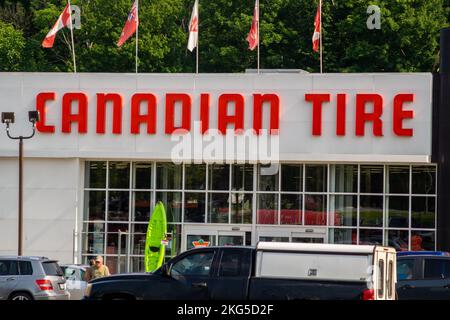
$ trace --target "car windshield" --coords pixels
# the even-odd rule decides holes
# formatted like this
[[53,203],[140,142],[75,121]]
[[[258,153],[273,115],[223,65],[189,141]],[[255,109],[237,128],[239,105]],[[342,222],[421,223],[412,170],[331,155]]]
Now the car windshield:
[[43,262],[43,267],[46,275],[55,276],[60,276],[64,275],[63,271],[57,263],[53,261],[48,261],[50,262]]

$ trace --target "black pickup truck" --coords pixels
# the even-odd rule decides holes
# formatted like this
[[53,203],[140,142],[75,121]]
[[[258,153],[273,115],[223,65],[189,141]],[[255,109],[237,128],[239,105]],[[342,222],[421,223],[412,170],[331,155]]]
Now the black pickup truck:
[[[368,273],[380,253],[390,248],[370,246],[353,246],[310,244],[273,243],[259,243],[257,247],[214,247],[193,249],[185,252],[174,258],[153,273],[121,274],[94,280],[89,283],[86,291],[85,300],[96,300],[122,299],[131,300],[210,300],[268,300],[317,299],[384,299],[395,298],[395,269],[391,270],[394,274],[388,275],[377,275],[386,280],[386,285],[381,288],[373,288],[376,273]],[[391,289],[387,290],[390,281]]]

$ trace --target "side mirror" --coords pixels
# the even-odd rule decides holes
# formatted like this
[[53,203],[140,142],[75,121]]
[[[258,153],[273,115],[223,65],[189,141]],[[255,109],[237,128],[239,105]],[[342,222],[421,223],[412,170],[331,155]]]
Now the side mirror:
[[167,264],[163,264],[161,268],[162,275],[165,277],[170,277],[171,268],[172,267]]

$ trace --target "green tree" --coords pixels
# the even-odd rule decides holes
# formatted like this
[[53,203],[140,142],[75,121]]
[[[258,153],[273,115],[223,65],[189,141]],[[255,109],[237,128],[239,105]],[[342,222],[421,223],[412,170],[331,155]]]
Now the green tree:
[[23,51],[25,44],[25,40],[21,31],[17,30],[10,24],[5,23],[0,20],[0,70],[5,72],[6,71],[19,71],[21,67],[22,63]]
[[[448,0],[394,0],[390,1],[374,0],[324,0],[323,17],[324,72],[397,72],[432,71],[436,70],[439,48],[439,30],[449,25],[450,7]],[[302,69],[312,72],[319,72],[319,54],[312,51],[312,40],[313,26],[318,0],[260,0],[261,68]],[[249,51],[246,39],[253,16],[254,0],[218,0],[210,1],[200,0],[200,34],[199,38],[200,72],[243,72],[249,68],[256,68],[256,51]],[[135,62],[135,38],[131,38],[119,49],[116,44],[132,4],[134,0],[72,0],[82,11],[81,30],[74,30],[75,46],[78,70],[86,72],[134,72]],[[188,25],[194,0],[140,0],[139,52],[139,72],[193,72],[195,68],[195,50],[192,54],[186,48],[188,36]],[[43,49],[40,44],[66,4],[66,0],[0,1],[0,20],[13,26],[26,40],[21,52],[22,61],[17,68],[24,71],[73,71],[71,51],[70,30],[59,31],[53,49]],[[366,11],[370,3],[381,7],[381,30],[369,30],[365,24],[369,16]],[[18,54],[13,48],[3,56]]]

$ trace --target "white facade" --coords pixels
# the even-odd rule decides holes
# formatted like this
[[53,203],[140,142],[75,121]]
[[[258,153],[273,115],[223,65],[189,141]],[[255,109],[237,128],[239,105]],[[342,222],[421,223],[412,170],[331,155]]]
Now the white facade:
[[[196,130],[194,122],[200,120],[200,93],[210,93],[210,128],[218,128],[218,99],[221,94],[240,94],[244,96],[244,130],[253,128],[253,93],[277,94],[280,98],[279,145],[279,162],[328,163],[431,164],[432,96],[432,74],[329,74],[325,75],[275,74],[252,75],[244,74],[193,75],[189,74],[58,74],[2,73],[0,77],[0,112],[16,112],[16,123],[11,126],[11,134],[28,134],[31,126],[27,119],[27,112],[36,108],[36,95],[43,92],[56,92],[56,101],[46,103],[46,124],[55,126],[55,133],[37,132],[33,139],[25,141],[24,192],[24,254],[52,257],[63,262],[79,262],[83,214],[84,164],[85,160],[142,160],[155,161],[171,159],[171,152],[176,144],[164,131],[165,117],[165,95],[169,93],[184,93],[192,96],[191,133]],[[7,138],[3,128],[0,133],[0,255],[17,253],[18,143]],[[356,94],[368,94],[375,93],[383,96],[383,137],[373,137],[371,123],[365,123],[365,137],[355,136]],[[130,101],[135,93],[152,93],[158,98],[156,134],[148,135],[143,124],[139,135],[130,133]],[[69,92],[85,93],[88,97],[87,134],[77,133],[77,124],[71,124],[72,133],[62,133],[62,97]],[[97,93],[117,93],[123,95],[122,134],[112,134],[112,109],[106,109],[106,134],[96,134],[97,114]],[[411,137],[397,137],[393,131],[393,101],[396,94],[413,93],[414,101],[403,105],[404,110],[414,110],[414,118],[403,120],[403,127],[414,129]],[[331,102],[323,104],[321,136],[312,136],[312,103],[305,101],[305,94],[326,93],[331,94]],[[347,94],[345,136],[336,136],[336,94]],[[263,128],[269,127],[269,111],[263,111]],[[176,106],[175,124],[179,124],[181,107]],[[209,162],[221,160],[213,157],[205,160]],[[234,107],[230,103],[229,114],[233,114]],[[371,107],[368,103],[366,111],[370,113]],[[75,103],[71,111],[76,113]]]

